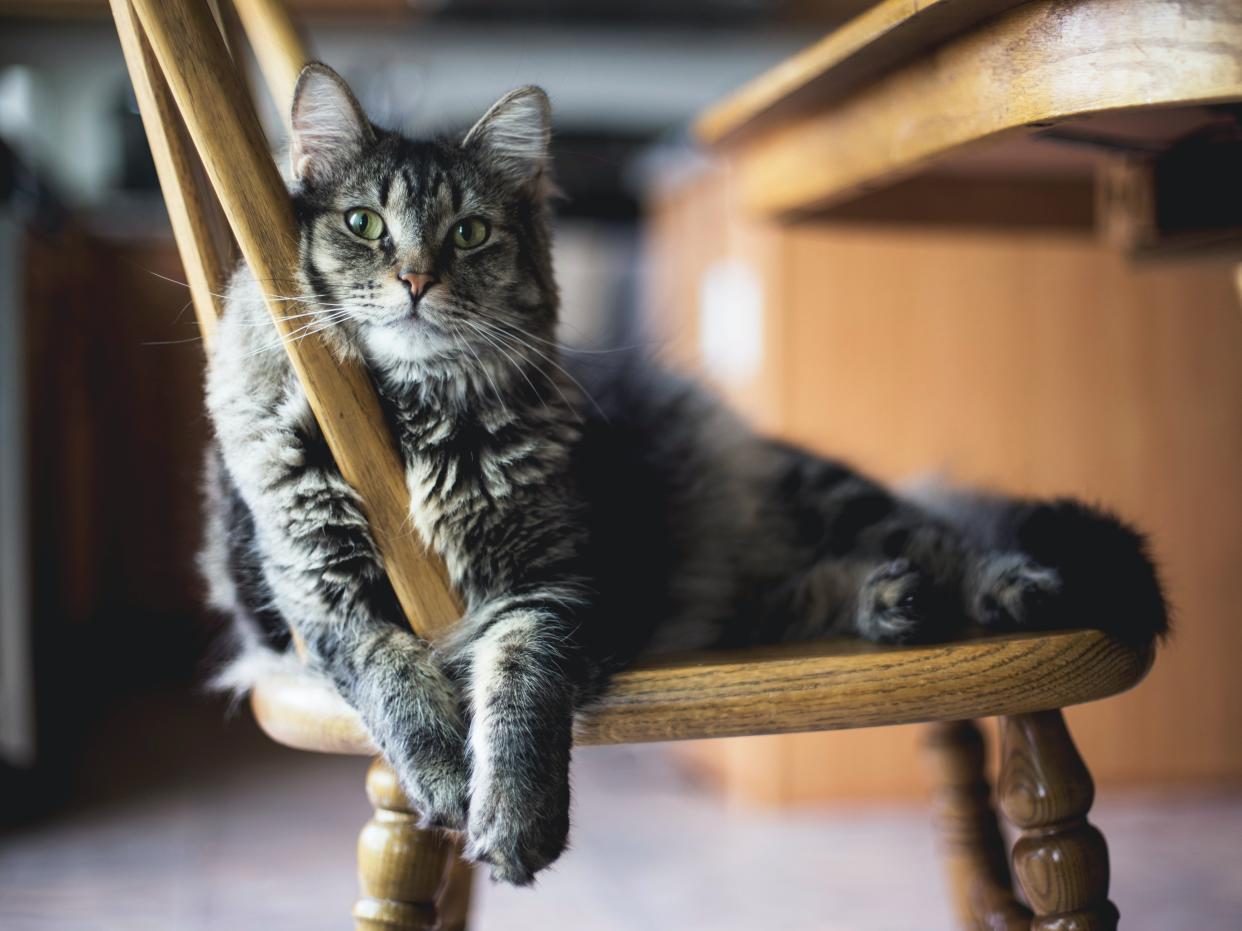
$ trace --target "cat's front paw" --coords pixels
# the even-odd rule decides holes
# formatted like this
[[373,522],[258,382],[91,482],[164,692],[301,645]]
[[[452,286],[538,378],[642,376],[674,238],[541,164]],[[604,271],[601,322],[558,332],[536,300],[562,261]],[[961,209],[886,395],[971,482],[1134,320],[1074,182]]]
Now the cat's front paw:
[[1002,554],[988,557],[978,570],[979,576],[973,607],[974,618],[983,626],[1001,630],[1014,630],[1046,627],[1063,587],[1060,574],[1054,569],[1042,565],[1021,554]]
[[538,784],[516,784],[503,780],[496,781],[476,792],[471,800],[465,854],[469,859],[489,864],[493,880],[521,886],[530,884],[537,873],[555,861],[566,848],[569,825],[569,795],[567,774],[549,775]]
[[385,755],[393,769],[412,809],[418,813],[420,827],[464,831],[466,826],[469,798],[469,781],[464,738],[460,733],[447,732],[430,739],[424,733],[422,741],[407,748],[405,753]]
[[921,639],[924,635],[933,610],[932,584],[913,562],[905,558],[893,560],[878,567],[867,576],[859,593],[856,620],[857,632],[866,639],[882,643],[905,643]]
[[416,769],[400,766],[396,767],[398,778],[412,808],[419,813],[419,827],[463,831],[466,825],[468,806],[468,786],[464,763],[445,762],[432,764],[421,763]]

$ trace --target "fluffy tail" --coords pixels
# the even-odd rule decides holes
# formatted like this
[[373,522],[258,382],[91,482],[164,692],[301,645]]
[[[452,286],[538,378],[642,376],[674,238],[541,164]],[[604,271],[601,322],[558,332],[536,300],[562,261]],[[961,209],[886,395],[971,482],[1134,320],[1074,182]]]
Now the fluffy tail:
[[1059,571],[1063,593],[1052,621],[1058,626],[1098,629],[1131,646],[1145,647],[1169,634],[1169,610],[1145,537],[1113,514],[1071,499],[1023,500],[949,490],[931,480],[906,489],[908,497],[960,529],[974,544],[991,549],[1023,552],[1037,562]]
[[1150,556],[1144,536],[1109,512],[1069,499],[1011,503],[999,529],[1011,537],[1011,545],[1061,573],[1067,625],[1098,629],[1131,646],[1147,646],[1169,633],[1169,611],[1156,568]]

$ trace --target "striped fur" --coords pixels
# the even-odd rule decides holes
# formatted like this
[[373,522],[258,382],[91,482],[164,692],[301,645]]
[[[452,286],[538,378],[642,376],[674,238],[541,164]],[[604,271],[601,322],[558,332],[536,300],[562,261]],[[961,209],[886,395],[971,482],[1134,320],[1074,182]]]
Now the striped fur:
[[[1072,619],[1141,643],[1165,631],[1164,603],[1140,538],[1111,517],[1072,503],[1017,502],[955,494],[917,503],[894,494],[843,465],[757,436],[702,390],[640,358],[607,355],[589,363],[556,346],[558,297],[550,259],[547,100],[536,88],[521,89],[500,100],[462,141],[415,142],[371,126],[340,79],[320,65],[303,73],[294,109],[293,193],[302,236],[300,275],[286,290],[312,308],[306,329],[321,329],[341,356],[360,356],[371,370],[404,459],[415,527],[443,557],[468,609],[451,639],[433,649],[406,629],[356,498],[332,463],[247,268],[238,269],[209,364],[207,401],[216,436],[208,478],[209,538],[201,559],[214,605],[236,618],[243,659],[264,648],[284,650],[289,626],[301,633],[315,664],[355,707],[427,822],[467,831],[469,856],[491,864],[495,878],[524,884],[562,853],[568,830],[571,730],[574,713],[598,695],[611,674],[645,652],[811,638],[846,632],[893,644],[953,637],[968,619],[996,629],[1040,627]],[[386,234],[371,242],[351,233],[344,216],[358,206],[377,212]],[[454,245],[453,229],[468,216],[485,220],[490,237],[474,249]],[[434,282],[418,297],[400,276],[412,271]]]

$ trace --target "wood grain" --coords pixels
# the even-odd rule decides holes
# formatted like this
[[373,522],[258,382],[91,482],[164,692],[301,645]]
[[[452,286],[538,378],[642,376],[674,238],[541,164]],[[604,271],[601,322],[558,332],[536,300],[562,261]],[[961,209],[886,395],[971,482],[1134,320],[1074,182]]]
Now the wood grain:
[[1021,830],[1013,850],[1013,869],[1035,917],[1030,926],[1033,931],[1112,931],[1117,927],[1118,909],[1108,900],[1109,866],[1107,847],[1101,833],[1085,819],[1094,798],[1094,783],[1071,739],[1059,709],[1005,718],[1002,723],[1002,766],[999,785],[1000,804],[1008,820]]
[[822,208],[928,167],[949,153],[1009,133],[1034,133],[1058,121],[1127,108],[1186,106],[1242,100],[1242,23],[1234,0],[1035,0],[976,26],[845,96],[722,147],[737,171],[745,204],[759,213],[791,214]]
[[707,144],[715,144],[757,131],[775,119],[838,98],[895,65],[926,50],[963,29],[1017,5],[1024,0],[882,0],[809,47],[772,68],[708,110],[696,121],[695,134]]
[[267,88],[277,110],[287,124],[290,116],[294,89],[300,72],[310,59],[306,46],[284,4],[278,0],[231,0],[257,60]]
[[[893,649],[847,640],[665,658],[620,673],[595,709],[580,716],[575,736],[579,744],[614,744],[881,726],[1027,712],[1094,700],[1129,689],[1146,675],[1152,657],[1126,648],[1093,630],[972,640],[948,645]],[[277,742],[300,749],[372,754],[376,751],[356,715],[322,681],[306,674],[265,677],[253,690],[251,704],[260,726]]]
[[287,192],[276,170],[255,115],[206,5],[184,0],[138,0],[133,5],[246,260],[265,290],[272,316],[333,455],[345,478],[359,493],[391,581],[412,628],[422,636],[432,638],[455,623],[461,612],[442,561],[425,548],[409,519],[409,498],[402,466],[389,434],[368,375],[361,365],[338,360],[318,337],[292,339],[302,305],[281,298],[295,285],[297,243],[296,228]]
[[379,759],[371,764],[367,777],[367,795],[376,811],[360,833],[358,844],[360,896],[353,909],[356,931],[432,931],[441,927],[438,913],[437,896],[445,881],[450,861],[456,856],[458,847],[451,836],[439,830],[424,830],[418,826],[419,816],[406,799],[392,770]]
[[150,46],[135,22],[129,0],[111,0],[112,12],[161,187],[204,344],[209,347],[218,318],[223,311],[223,295],[236,263],[236,250],[225,219]]
[[971,720],[929,724],[924,731],[924,741],[932,775],[934,816],[951,899],[960,927],[966,931],[1028,931],[1031,913],[1014,899],[1005,846],[992,805],[990,788],[985,771],[985,744],[979,728]]

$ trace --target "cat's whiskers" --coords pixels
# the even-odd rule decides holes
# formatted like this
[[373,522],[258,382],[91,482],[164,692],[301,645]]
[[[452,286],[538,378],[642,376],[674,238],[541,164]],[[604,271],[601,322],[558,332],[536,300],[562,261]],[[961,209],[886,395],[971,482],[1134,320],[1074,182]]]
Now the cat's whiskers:
[[[568,409],[579,422],[583,421],[581,414],[575,405],[566,394],[556,378],[539,364],[537,360],[523,354],[523,349],[530,350],[534,347],[516,345],[512,339],[506,339],[499,331],[491,330],[488,331],[493,338],[517,354],[524,356],[526,362],[555,389]],[[479,330],[481,336],[484,332]]]
[[[313,310],[298,314],[281,314],[281,320],[294,320],[312,317],[325,316],[324,311],[338,312],[360,306],[352,303],[339,303],[337,304],[320,304]],[[257,328],[274,325],[271,320],[265,319],[257,321],[240,321],[237,325],[245,327]]]
[[274,342],[263,345],[254,350],[246,355],[253,356],[292,344],[308,337],[327,330],[351,315],[349,310],[339,310],[328,314],[321,315],[319,319],[310,321],[286,334],[278,334],[278,339]]
[[145,341],[140,344],[143,346],[160,346],[177,345],[195,342],[201,342],[203,338],[201,335],[191,337],[168,340],[157,340]]
[[504,356],[529,385],[542,405],[547,403],[530,378],[522,367],[513,356],[508,353],[500,344],[477,325],[478,321],[468,320],[463,318],[459,321],[469,327],[478,335]]
[[[496,321],[486,322],[479,319],[478,323],[489,328],[491,332],[499,338],[503,336],[507,337],[510,345],[515,342],[535,353],[562,372],[582,393],[593,405],[605,422],[610,420],[594,397],[587,390],[576,377],[571,374],[563,365],[523,339],[514,332],[499,329],[500,324]],[[510,326],[527,336],[533,336],[515,325],[506,323],[505,326]]]
[[490,371],[462,333],[459,327],[453,322],[449,321],[456,339],[461,346],[473,357],[490,384],[497,401],[504,411],[509,422],[514,422],[516,419],[507,405]]
[[[490,322],[494,325],[509,327],[526,337],[530,339],[562,351],[580,355],[605,355],[646,348],[645,344],[639,343],[604,349],[590,349],[572,346],[560,340],[551,340],[539,337],[508,321],[492,318]],[[561,326],[569,326],[563,320]]]
[[[301,294],[285,295],[281,294],[265,295],[265,299],[271,301],[284,301],[323,305],[324,296],[312,292],[311,294]],[[191,286],[186,282],[148,269],[144,269],[148,274],[165,281],[187,289]],[[209,295],[226,301],[229,296],[226,292],[207,291]],[[258,283],[284,281],[297,284],[296,279],[256,279]]]

